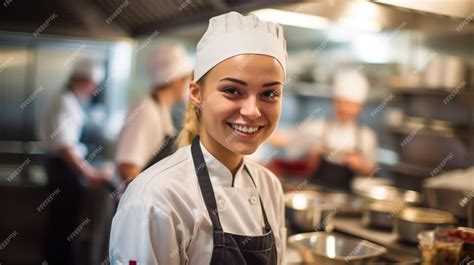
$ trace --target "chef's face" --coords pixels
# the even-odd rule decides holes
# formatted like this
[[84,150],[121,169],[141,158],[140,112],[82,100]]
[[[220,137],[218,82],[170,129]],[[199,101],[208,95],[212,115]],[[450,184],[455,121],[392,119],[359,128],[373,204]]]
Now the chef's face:
[[[191,83],[190,96],[191,100],[195,106],[199,106],[201,110],[200,133],[202,139],[206,138],[217,147],[236,154],[245,155],[253,153],[258,147],[274,130],[278,122],[281,113],[283,84],[285,80],[284,73],[278,61],[271,56],[245,54],[230,58],[220,63],[207,73],[202,85]],[[193,86],[198,87],[193,90]]]
[[337,99],[337,98],[333,100],[334,107],[337,119],[341,121],[346,122],[354,121],[357,117],[362,109],[362,104],[360,103],[350,101],[342,99]]

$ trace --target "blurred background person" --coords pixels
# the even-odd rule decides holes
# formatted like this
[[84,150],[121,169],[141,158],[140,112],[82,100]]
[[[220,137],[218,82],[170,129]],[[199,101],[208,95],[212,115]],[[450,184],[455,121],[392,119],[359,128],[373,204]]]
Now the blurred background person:
[[276,146],[286,148],[293,157],[298,157],[306,156],[306,161],[313,172],[309,175],[310,183],[338,190],[350,191],[350,185],[355,176],[371,176],[376,167],[378,146],[375,133],[369,128],[359,123],[358,118],[366,100],[369,86],[366,77],[356,70],[342,70],[335,75],[333,85],[333,115],[328,118],[320,118],[306,122],[291,136],[281,132],[273,135],[268,144]]
[[80,142],[81,133],[85,122],[85,114],[79,102],[90,98],[104,77],[104,70],[102,66],[91,60],[84,59],[78,62],[74,67],[68,82],[65,88],[54,102],[46,107],[40,127],[40,137],[47,147],[49,155],[46,164],[46,170],[48,178],[48,194],[60,193],[59,198],[50,202],[50,214],[47,226],[45,250],[46,261],[51,265],[58,264],[77,264],[77,246],[70,236],[79,224],[79,216],[81,209],[81,203],[86,185],[90,184],[94,185],[103,182],[108,179],[107,174],[91,166],[85,158],[87,151],[86,146]]
[[119,175],[125,180],[130,181],[142,171],[165,157],[173,153],[174,149],[174,140],[176,136],[176,130],[174,126],[171,111],[176,104],[184,100],[185,87],[187,88],[191,79],[192,65],[184,47],[177,44],[171,45],[164,45],[155,50],[150,53],[146,67],[151,80],[151,91],[149,96],[144,97],[138,105],[131,109],[126,119],[117,143],[116,160]]

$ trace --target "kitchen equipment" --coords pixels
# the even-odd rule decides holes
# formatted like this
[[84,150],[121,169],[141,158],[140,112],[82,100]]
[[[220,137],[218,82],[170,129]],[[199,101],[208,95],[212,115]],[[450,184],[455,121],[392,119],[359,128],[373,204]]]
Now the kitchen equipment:
[[429,207],[451,212],[457,217],[463,219],[467,219],[469,211],[473,212],[473,209],[468,208],[474,206],[472,203],[467,202],[469,197],[469,192],[465,191],[457,190],[449,188],[437,187],[426,187],[424,188],[427,201]]
[[417,236],[421,231],[432,230],[438,227],[448,226],[455,223],[455,217],[451,213],[430,208],[406,207],[399,212],[395,217],[394,221],[393,232],[399,241],[410,243],[417,243],[418,239]]
[[466,78],[467,69],[465,63],[462,58],[455,57],[451,56],[436,56],[429,61],[424,77],[424,81],[427,87],[434,88],[441,88],[451,90],[453,89]]
[[364,240],[360,240],[338,235],[337,234],[321,232],[313,232],[294,235],[288,239],[288,244],[296,247],[299,251],[304,262],[311,264],[340,265],[343,264],[367,264],[371,261],[375,260],[380,256],[386,253],[386,249],[377,245]]
[[383,229],[391,229],[393,225],[393,220],[398,211],[400,211],[403,205],[397,205],[392,203],[379,201],[381,202],[371,202],[366,205],[363,210],[362,221],[364,225],[372,228]]
[[408,206],[413,206],[421,204],[423,201],[423,195],[415,191],[400,189],[393,186],[385,185],[375,185],[365,190],[355,190],[356,193],[369,201],[383,201],[388,202],[399,205],[404,204]]
[[424,189],[429,207],[447,211],[452,213],[461,219],[467,219],[469,225],[474,226],[473,220],[474,208],[473,198],[474,196],[474,182],[473,178],[474,172],[474,167],[467,169],[460,169],[447,172],[435,177],[427,179],[424,184]]
[[344,215],[356,213],[360,211],[362,205],[362,201],[349,194],[338,192],[326,192],[328,193],[313,191],[296,191],[296,192],[285,193],[285,213],[291,227],[292,228],[298,231],[318,231],[323,230],[331,223],[331,219],[336,215]]

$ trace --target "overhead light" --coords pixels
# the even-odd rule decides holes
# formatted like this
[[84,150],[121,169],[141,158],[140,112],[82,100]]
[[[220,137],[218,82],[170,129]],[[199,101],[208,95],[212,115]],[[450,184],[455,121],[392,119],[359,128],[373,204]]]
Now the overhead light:
[[324,29],[328,27],[329,23],[327,19],[322,17],[311,15],[293,12],[274,9],[259,9],[250,13],[255,15],[262,20],[269,21],[285,25],[305,28],[314,29]]
[[380,31],[381,27],[379,23],[380,19],[380,12],[379,7],[375,4],[368,2],[354,2],[349,5],[344,17],[340,20],[338,24],[344,28],[352,30],[365,31]]
[[387,37],[380,34],[372,33],[367,33],[358,36],[352,40],[352,48],[355,54],[360,60],[364,62],[375,63],[386,63],[390,61],[391,57],[390,41]]

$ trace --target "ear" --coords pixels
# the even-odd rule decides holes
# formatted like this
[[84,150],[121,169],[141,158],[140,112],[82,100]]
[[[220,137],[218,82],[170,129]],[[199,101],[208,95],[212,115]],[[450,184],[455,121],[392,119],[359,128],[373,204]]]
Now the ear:
[[199,109],[201,107],[202,101],[202,89],[195,81],[191,81],[189,85],[189,98],[192,105],[193,103],[194,107],[195,107]]

